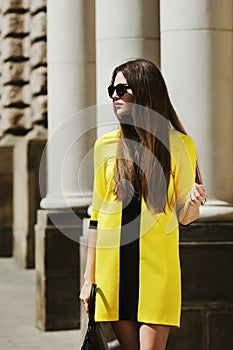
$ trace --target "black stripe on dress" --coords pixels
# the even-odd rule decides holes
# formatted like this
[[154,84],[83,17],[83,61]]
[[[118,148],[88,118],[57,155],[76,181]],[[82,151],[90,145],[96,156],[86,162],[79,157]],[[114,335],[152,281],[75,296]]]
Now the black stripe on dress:
[[139,288],[139,248],[140,226],[141,201],[136,197],[134,197],[128,205],[123,201],[121,235],[120,258],[120,276],[119,299],[119,320],[130,320],[137,321]]
[[97,229],[98,225],[98,221],[94,220],[90,220],[89,225],[89,229]]

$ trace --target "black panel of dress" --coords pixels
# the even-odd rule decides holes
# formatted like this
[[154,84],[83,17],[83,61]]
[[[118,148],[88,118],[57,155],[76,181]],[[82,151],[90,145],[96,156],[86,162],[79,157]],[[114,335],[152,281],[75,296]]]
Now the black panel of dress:
[[119,300],[119,320],[128,320],[137,321],[139,288],[139,253],[140,222],[141,206],[141,200],[139,200],[136,193],[128,204],[125,199],[123,202],[121,229],[120,261],[120,277]]

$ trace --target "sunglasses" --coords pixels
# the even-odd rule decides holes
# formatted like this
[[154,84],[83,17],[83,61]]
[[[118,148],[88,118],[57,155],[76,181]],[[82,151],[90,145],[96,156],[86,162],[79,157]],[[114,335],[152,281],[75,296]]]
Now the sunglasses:
[[117,94],[120,98],[121,97],[126,93],[127,89],[129,89],[129,86],[125,84],[119,84],[115,86],[114,85],[110,85],[108,88],[108,93],[110,98],[113,98],[111,97],[113,96],[115,89]]

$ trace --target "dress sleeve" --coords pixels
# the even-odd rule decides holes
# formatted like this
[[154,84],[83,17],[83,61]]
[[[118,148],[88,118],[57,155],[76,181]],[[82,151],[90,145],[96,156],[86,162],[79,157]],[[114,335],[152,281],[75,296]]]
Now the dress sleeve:
[[183,135],[181,140],[177,159],[176,160],[175,182],[176,200],[177,211],[179,211],[185,204],[188,198],[188,195],[191,190],[194,183],[195,183],[196,171],[196,150],[195,145],[192,139],[188,135]]
[[98,224],[98,218],[101,206],[101,204],[104,199],[106,191],[105,165],[104,143],[102,139],[102,138],[96,141],[94,148],[94,179],[93,194],[92,209],[90,221],[90,228],[95,229],[97,228]]

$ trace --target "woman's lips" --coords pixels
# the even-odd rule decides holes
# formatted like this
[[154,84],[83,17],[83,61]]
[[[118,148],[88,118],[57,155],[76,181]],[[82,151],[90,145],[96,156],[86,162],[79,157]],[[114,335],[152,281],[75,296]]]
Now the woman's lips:
[[121,108],[122,104],[117,102],[118,103],[114,103],[114,107],[117,109]]

